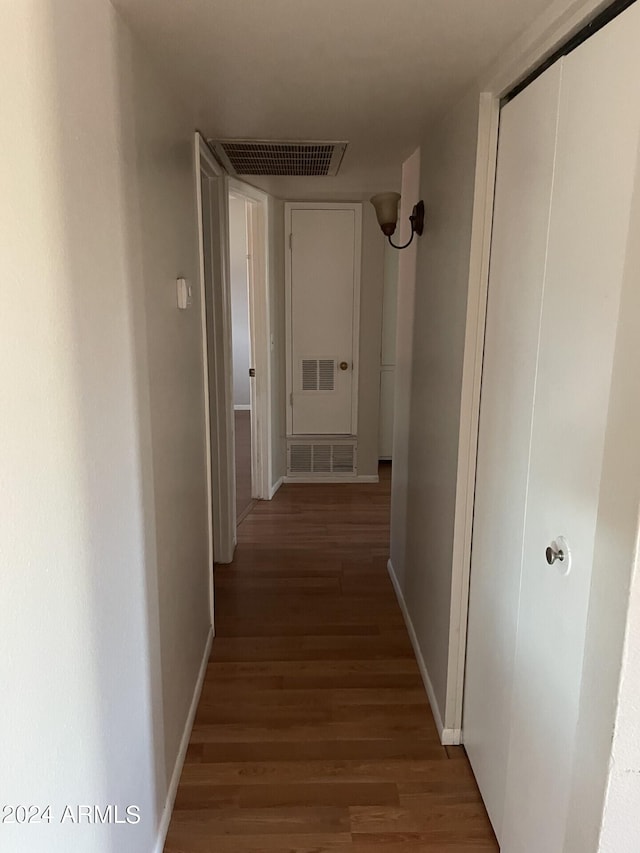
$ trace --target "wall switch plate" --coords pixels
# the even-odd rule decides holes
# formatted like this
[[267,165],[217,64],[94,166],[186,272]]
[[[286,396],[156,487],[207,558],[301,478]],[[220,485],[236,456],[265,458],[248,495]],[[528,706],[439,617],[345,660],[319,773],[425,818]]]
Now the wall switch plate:
[[177,307],[181,310],[186,310],[190,303],[190,288],[188,286],[185,278],[176,278],[177,298]]

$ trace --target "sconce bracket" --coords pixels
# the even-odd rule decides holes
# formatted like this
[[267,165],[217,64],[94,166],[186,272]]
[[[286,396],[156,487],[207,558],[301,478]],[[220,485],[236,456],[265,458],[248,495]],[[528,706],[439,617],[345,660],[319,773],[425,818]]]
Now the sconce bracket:
[[410,216],[411,230],[411,235],[409,241],[403,245],[398,245],[393,242],[391,238],[391,234],[383,227],[383,231],[386,235],[389,243],[393,247],[400,250],[408,247],[412,242],[415,235],[422,236],[424,229],[425,207],[422,199],[414,207]]
[[418,236],[422,236],[424,229],[425,207],[423,202],[421,199],[414,207],[410,220],[412,224],[412,229]]

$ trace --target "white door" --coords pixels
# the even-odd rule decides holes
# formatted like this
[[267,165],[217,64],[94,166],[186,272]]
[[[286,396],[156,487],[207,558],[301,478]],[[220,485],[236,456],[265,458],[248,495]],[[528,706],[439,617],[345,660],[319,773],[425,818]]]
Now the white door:
[[512,678],[516,639],[531,428],[553,172],[561,65],[557,64],[502,110],[497,174],[479,433],[463,727],[465,745],[497,836],[501,834],[505,793]]
[[[481,420],[470,612],[468,675],[464,727],[471,760],[490,808],[504,853],[561,853],[563,846],[578,712],[600,474],[621,286],[629,233],[629,219],[640,130],[640,5],[633,6],[550,70],[504,109],[500,152],[513,145],[512,155],[499,161],[494,235]],[[514,179],[502,170],[512,168],[519,149],[521,172],[538,172],[524,210]],[[548,565],[545,551],[563,536],[565,559]],[[554,107],[558,108],[555,146],[548,145]],[[508,258],[517,243],[522,253],[522,267]],[[548,237],[542,239],[547,207]],[[543,106],[543,88],[548,86],[547,105]],[[550,168],[553,178],[548,207]]]
[[290,284],[289,288],[290,346],[290,435],[350,435],[355,433],[357,381],[361,205],[337,205],[299,206],[287,204],[290,226]]

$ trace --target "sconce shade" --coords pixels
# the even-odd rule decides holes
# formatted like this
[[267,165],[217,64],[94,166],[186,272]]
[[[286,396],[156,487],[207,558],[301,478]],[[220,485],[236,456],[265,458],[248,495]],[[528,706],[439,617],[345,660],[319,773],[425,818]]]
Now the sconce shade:
[[398,216],[398,209],[401,196],[398,192],[388,192],[379,194],[373,196],[370,200],[375,209],[378,222],[384,234],[389,237],[395,233]]

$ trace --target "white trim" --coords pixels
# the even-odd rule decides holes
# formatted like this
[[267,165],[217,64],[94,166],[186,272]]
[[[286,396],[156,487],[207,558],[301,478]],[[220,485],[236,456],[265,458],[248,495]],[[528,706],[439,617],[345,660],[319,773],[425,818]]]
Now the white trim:
[[352,396],[351,433],[357,436],[358,424],[360,330],[360,314],[362,263],[362,202],[285,202],[284,208],[285,230],[285,312],[286,366],[286,437],[296,437],[293,431],[293,408],[292,403],[293,381],[291,332],[292,328],[291,305],[291,253],[292,213],[293,209],[322,210],[353,210],[355,219],[354,228],[354,278],[352,352]]
[[234,411],[251,411],[252,407],[251,408],[251,404],[234,404]]
[[461,743],[461,730],[445,729],[433,686],[428,672],[405,600],[391,560],[390,558],[387,563],[387,568],[405,623],[413,648],[418,666],[429,702],[436,726],[442,745],[457,745]]
[[298,476],[294,475],[288,475],[282,478],[284,483],[294,483],[317,484],[321,483],[332,484],[343,483],[341,484],[372,483],[379,483],[379,475],[302,475]]
[[472,234],[471,240],[469,282],[460,411],[456,497],[452,559],[453,563],[450,614],[450,624],[445,722],[454,729],[460,729],[462,724],[471,552],[479,413],[489,272],[499,119],[499,101],[491,95],[483,94],[480,99]]
[[[236,530],[234,428],[231,358],[231,339],[230,292],[228,252],[228,210],[225,177],[202,136],[197,131],[194,136],[194,175],[196,194],[198,233],[200,296],[202,310],[203,380],[205,384],[205,422],[208,470],[207,477],[209,492],[208,496],[210,549],[210,604],[213,624],[214,608],[213,561],[228,563],[233,559]],[[211,190],[212,201],[207,212],[210,219],[210,252],[212,260],[211,294],[209,294],[205,271],[204,219],[205,215],[201,180],[207,180]],[[210,340],[207,330],[207,314],[216,329]],[[212,408],[215,423],[210,422]]]
[[500,99],[549,55],[609,4],[609,0],[555,0],[483,76],[484,82],[480,85],[479,118],[466,325],[460,414],[456,501],[452,558],[451,611],[445,718],[446,730],[456,732],[462,727],[472,531],[482,366],[497,155]]
[[206,323],[206,308],[205,273],[203,231],[202,225],[203,217],[201,178],[202,166],[201,160],[207,155],[202,150],[202,140],[196,131],[194,142],[194,171],[196,210],[196,220],[198,224],[198,236],[201,324],[203,355],[203,373],[205,420],[205,444],[207,495],[208,548],[209,600],[211,625],[215,625],[213,572],[214,568],[214,499],[213,490],[211,426],[210,415],[210,379]]
[[276,289],[276,282],[272,280],[269,237],[271,212],[268,194],[238,179],[231,177],[227,180],[229,192],[247,201],[248,271],[250,316],[251,361],[257,375],[252,385],[252,423],[252,497],[256,499],[269,499],[273,470],[272,445],[272,402],[270,293]]
[[276,482],[276,483],[271,486],[269,493],[269,500],[273,499],[273,498],[282,485],[284,481],[284,477],[280,477]]
[[206,643],[191,703],[187,717],[179,749],[168,790],[163,811],[161,816],[154,853],[162,853],[165,843],[171,819],[179,783],[183,768],[199,702],[203,687],[214,636],[213,628],[211,627]]

